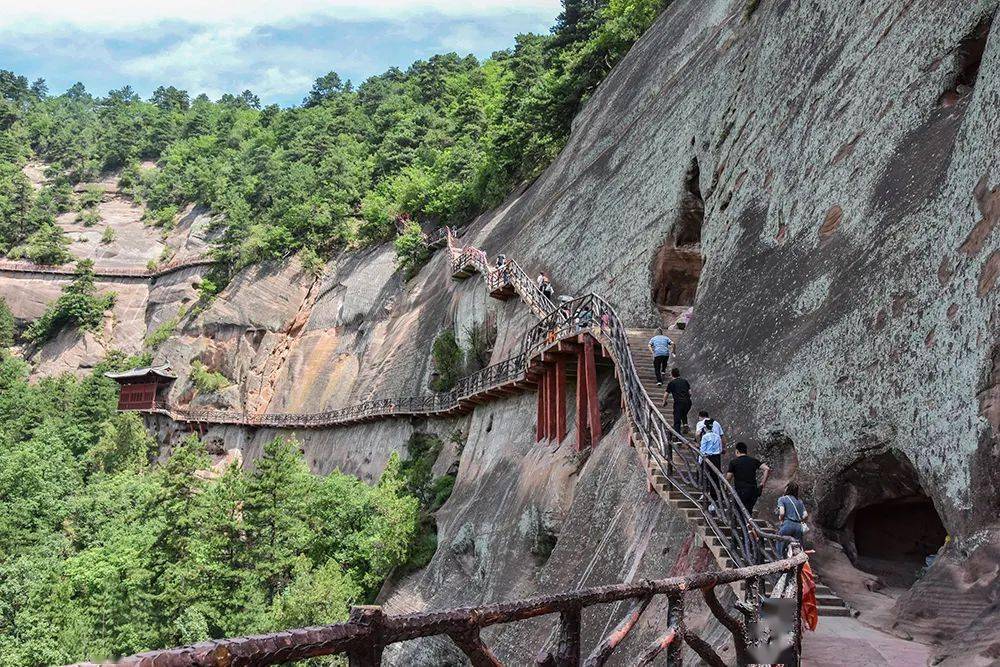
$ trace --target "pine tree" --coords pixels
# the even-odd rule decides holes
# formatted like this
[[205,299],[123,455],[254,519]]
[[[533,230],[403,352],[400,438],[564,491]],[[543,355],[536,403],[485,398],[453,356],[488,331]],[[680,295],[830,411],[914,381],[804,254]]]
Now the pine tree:
[[278,438],[265,445],[263,453],[247,483],[243,513],[249,555],[263,588],[267,603],[271,605],[277,595],[292,579],[295,571],[302,568],[303,554],[310,538],[306,516],[307,500],[313,481],[294,441]]

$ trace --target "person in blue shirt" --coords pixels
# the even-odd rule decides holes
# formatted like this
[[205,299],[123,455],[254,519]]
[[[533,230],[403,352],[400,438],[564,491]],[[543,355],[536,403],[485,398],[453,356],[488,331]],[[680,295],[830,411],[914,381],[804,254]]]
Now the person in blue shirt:
[[713,464],[721,473],[721,461],[723,448],[722,437],[714,428],[714,420],[708,417],[705,421],[705,429],[701,435],[699,448],[702,470],[705,480],[715,479],[714,483],[710,482],[707,484],[713,503],[709,507],[709,511],[714,513],[718,490],[716,487],[722,483],[720,477],[711,472],[709,463]]
[[671,339],[663,334],[662,328],[657,328],[655,334],[650,340],[648,345],[653,355],[655,377],[656,377],[657,386],[662,386],[663,372],[667,369],[673,343]]

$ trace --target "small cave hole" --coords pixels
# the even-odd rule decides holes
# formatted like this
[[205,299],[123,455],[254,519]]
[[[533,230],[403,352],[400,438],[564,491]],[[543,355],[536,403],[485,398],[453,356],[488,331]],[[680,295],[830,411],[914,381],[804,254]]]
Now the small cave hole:
[[920,572],[927,564],[927,557],[935,554],[944,543],[947,533],[930,498],[921,494],[909,497],[893,499],[870,505],[857,510],[854,519],[854,531],[858,568],[880,576],[890,586],[907,588],[914,583]]
[[956,69],[951,84],[940,99],[940,104],[946,107],[955,105],[962,98],[970,94],[976,84],[979,74],[988,39],[996,13],[985,16],[967,36],[959,42],[955,52],[956,62]]
[[674,222],[673,231],[658,251],[652,266],[652,300],[661,312],[665,313],[675,306],[688,306],[693,305],[704,260],[701,251],[701,237],[705,214],[705,205],[700,186],[700,170],[698,162],[694,160],[684,179],[678,217]]

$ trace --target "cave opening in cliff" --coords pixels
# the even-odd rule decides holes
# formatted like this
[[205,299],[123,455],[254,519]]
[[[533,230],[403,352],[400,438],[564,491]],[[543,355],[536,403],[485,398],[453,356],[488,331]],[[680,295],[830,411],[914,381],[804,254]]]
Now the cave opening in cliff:
[[946,532],[930,498],[922,494],[894,499],[866,506],[858,510],[854,518],[855,544],[858,556],[857,563],[860,569],[879,575],[890,585],[908,587],[915,581],[921,569],[927,565],[927,558],[935,554],[944,543]]
[[936,554],[944,542],[947,532],[931,500],[921,486],[917,471],[904,453],[893,449],[863,457],[839,473],[832,491],[820,505],[819,517],[826,530],[834,534],[858,569],[878,577],[888,586],[899,589],[911,586],[927,563],[927,557]]
[[652,272],[652,301],[663,315],[672,312],[679,306],[691,306],[694,302],[704,260],[701,251],[701,237],[705,214],[705,204],[700,187],[700,168],[696,158],[685,174],[678,213],[666,242],[660,247],[654,260]]

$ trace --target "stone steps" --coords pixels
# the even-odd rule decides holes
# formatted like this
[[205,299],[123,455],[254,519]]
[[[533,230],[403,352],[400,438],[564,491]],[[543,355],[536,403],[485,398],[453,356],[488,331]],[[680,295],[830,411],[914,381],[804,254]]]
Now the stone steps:
[[[720,569],[734,568],[738,565],[729,554],[724,539],[712,532],[698,503],[704,500],[704,495],[698,490],[685,487],[683,492],[673,487],[657,466],[647,462],[647,473],[652,481],[654,489],[663,499],[669,503],[693,525],[703,545],[709,550]],[[819,581],[818,574],[814,572],[817,589],[816,593],[819,615],[826,617],[850,616],[851,612],[844,601],[827,586]],[[774,531],[773,526],[765,519],[754,518],[754,523],[765,530]],[[737,582],[733,587],[740,596],[744,594],[745,587],[743,582]],[[729,531],[723,527],[722,532],[725,536]]]

